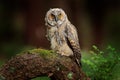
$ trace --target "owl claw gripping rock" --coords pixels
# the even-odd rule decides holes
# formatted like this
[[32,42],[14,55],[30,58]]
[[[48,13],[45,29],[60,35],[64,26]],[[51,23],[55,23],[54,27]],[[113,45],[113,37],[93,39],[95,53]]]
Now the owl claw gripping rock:
[[51,44],[51,49],[55,51],[56,53],[66,56],[71,57],[81,68],[81,55],[79,41],[77,31],[74,25],[71,24],[67,17],[67,16],[63,10],[59,8],[55,8],[51,9],[46,13],[45,20],[46,23],[45,23],[47,27],[47,33],[46,37],[47,37]]

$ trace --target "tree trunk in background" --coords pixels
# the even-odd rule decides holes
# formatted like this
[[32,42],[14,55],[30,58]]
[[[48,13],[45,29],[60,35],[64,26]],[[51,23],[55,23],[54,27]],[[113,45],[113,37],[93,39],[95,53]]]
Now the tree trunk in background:
[[27,14],[26,20],[27,24],[26,22],[25,38],[26,43],[34,46],[41,47],[47,47],[47,48],[49,47],[49,43],[45,36],[46,34],[46,28],[44,19],[46,11],[45,5],[48,6],[44,0],[28,0],[28,8],[27,12],[26,16]]
[[87,8],[86,6],[88,12],[90,15],[92,26],[94,39],[93,37],[93,43],[92,44],[99,46],[103,45],[102,44],[103,38],[103,17],[105,12],[106,6],[105,2],[106,1],[102,0],[100,2],[93,0],[91,1],[87,0],[87,5],[86,3]]

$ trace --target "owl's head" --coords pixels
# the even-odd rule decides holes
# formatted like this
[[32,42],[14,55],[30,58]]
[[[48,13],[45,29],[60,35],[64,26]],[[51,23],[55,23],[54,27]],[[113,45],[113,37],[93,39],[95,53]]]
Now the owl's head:
[[52,8],[54,9],[50,9],[47,13],[45,18],[46,24],[52,27],[57,26],[58,26],[58,27],[66,21],[67,17],[65,13],[62,9],[58,8]]

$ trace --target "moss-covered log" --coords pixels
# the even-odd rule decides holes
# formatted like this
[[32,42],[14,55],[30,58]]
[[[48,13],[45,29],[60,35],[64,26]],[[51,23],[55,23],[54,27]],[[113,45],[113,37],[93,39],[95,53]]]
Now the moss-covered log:
[[69,57],[61,56],[60,55],[53,52],[53,51],[41,49],[32,49],[34,50],[30,50],[17,55],[11,59],[5,64],[1,67],[0,72],[0,80],[29,80],[36,77],[40,76],[44,76],[45,75],[49,77],[54,80],[80,80],[78,79],[83,80],[87,80],[87,78],[82,71],[77,65],[76,63],[72,61]]

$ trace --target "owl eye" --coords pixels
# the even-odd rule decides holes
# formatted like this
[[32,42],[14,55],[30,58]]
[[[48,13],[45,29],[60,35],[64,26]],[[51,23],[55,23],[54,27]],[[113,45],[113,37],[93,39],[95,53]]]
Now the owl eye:
[[62,19],[63,15],[60,13],[58,16],[59,19]]
[[52,14],[50,14],[49,18],[52,20],[56,17]]

